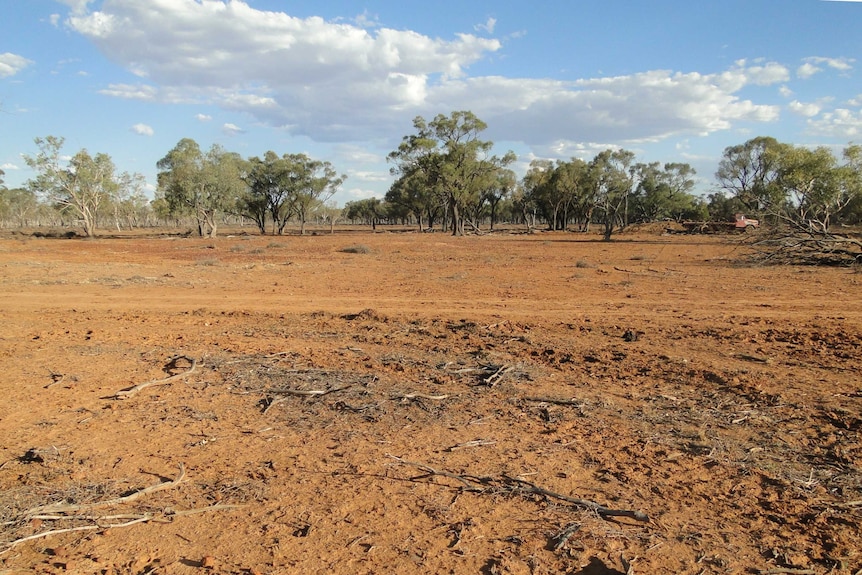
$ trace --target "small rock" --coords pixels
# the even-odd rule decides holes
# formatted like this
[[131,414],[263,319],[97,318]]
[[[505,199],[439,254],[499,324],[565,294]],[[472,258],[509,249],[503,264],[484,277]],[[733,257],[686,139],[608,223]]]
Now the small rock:
[[207,569],[215,569],[216,561],[214,557],[207,555],[209,556],[204,556],[200,563],[200,567]]

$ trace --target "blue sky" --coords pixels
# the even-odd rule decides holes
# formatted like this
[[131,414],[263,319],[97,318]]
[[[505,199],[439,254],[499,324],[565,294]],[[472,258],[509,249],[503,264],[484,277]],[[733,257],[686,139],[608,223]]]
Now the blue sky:
[[142,173],[154,189],[157,162],[182,138],[193,137],[204,149],[215,143],[244,156],[306,152],[349,176],[336,202],[383,195],[391,182],[386,156],[412,128],[412,118],[469,109],[490,125],[485,134],[502,154],[511,148],[520,157],[515,169],[522,175],[532,159],[589,159],[610,146],[634,150],[639,161],[688,162],[698,171],[699,191],[708,192],[724,148],[763,134],[797,145],[828,145],[838,152],[849,143],[862,143],[862,1],[822,0],[672,0],[534,1],[530,3],[480,0],[391,1],[157,0],[12,0],[0,8],[0,159],[7,186],[21,186],[31,176],[21,155],[35,153],[34,137],[64,136],[69,155],[81,149],[111,154],[119,170]]

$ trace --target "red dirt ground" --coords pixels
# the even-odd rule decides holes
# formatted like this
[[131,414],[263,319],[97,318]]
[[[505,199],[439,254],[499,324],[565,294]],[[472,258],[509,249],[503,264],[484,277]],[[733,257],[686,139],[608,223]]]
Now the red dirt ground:
[[[192,238],[131,236],[88,240],[0,237],[0,573],[202,574],[207,573],[572,573],[859,573],[862,568],[862,352],[861,275],[853,270],[739,265],[742,249],[725,238],[626,233],[609,243],[577,234],[491,235],[456,238],[438,234],[352,232],[309,236]],[[587,504],[647,514],[650,521],[605,515]],[[116,393],[151,380],[158,383],[125,397]]]

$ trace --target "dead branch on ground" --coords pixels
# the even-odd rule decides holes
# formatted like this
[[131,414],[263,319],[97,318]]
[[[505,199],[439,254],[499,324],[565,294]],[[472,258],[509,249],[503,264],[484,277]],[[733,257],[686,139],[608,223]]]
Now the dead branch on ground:
[[142,497],[156,492],[174,488],[184,481],[185,477],[185,467],[181,463],[179,467],[179,472],[176,478],[166,482],[162,482],[136,491],[128,495],[104,501],[87,504],[73,504],[57,503],[35,507],[25,511],[22,515],[28,519],[37,514],[64,513],[77,513],[129,503]]
[[162,513],[128,513],[108,515],[92,514],[94,510],[131,503],[147,495],[176,487],[185,480],[185,466],[180,464],[178,475],[175,479],[159,483],[139,490],[121,497],[85,504],[54,503],[31,508],[21,513],[18,519],[3,524],[8,525],[24,523],[35,520],[44,521],[88,521],[92,524],[47,530],[0,544],[0,555],[23,543],[56,535],[68,533],[127,527],[140,523],[155,522],[170,522],[174,517],[189,516],[208,512],[235,509],[238,505],[214,505],[208,507]]
[[609,508],[590,500],[572,497],[554,492],[522,479],[505,476],[499,478],[466,476],[436,469],[425,464],[408,461],[387,453],[388,457],[401,464],[416,467],[430,475],[447,477],[459,481],[468,491],[479,492],[490,490],[500,492],[517,493],[521,495],[535,494],[550,499],[556,499],[593,511],[601,517],[627,517],[642,522],[648,522],[649,518],[647,514],[637,510],[615,509]]
[[523,397],[522,400],[524,401],[542,403],[549,403],[557,405],[571,406],[576,407],[583,407],[583,404],[577,401],[573,400],[560,399],[547,397]]
[[[127,527],[141,523],[155,522],[168,523],[175,517],[189,516],[214,511],[230,510],[242,507],[238,505],[214,505],[208,507],[177,511],[168,514],[160,515],[148,513],[137,515],[130,514],[110,516],[36,516],[31,519],[70,520],[87,520],[92,521],[96,524],[49,530],[27,536],[5,543],[0,551],[0,555],[25,542],[46,538],[55,535],[76,532],[99,530],[104,530]],[[110,522],[119,519],[126,519],[128,520],[117,524]]]
[[436,401],[441,401],[446,399],[450,396],[446,395],[429,395],[417,393],[413,393],[411,394],[396,394],[392,396],[392,400],[423,400],[421,399]]
[[798,224],[786,226],[778,226],[765,233],[759,234],[751,245],[754,250],[753,261],[760,263],[803,265],[827,265],[844,266],[862,263],[862,240],[852,236],[807,228]]
[[197,364],[197,360],[188,356],[180,355],[171,359],[166,366],[166,369],[175,369],[179,360],[184,359],[190,363],[190,367],[184,372],[162,379],[154,380],[139,384],[127,389],[116,392],[113,398],[120,399],[129,397],[148,387],[167,384],[186,377],[196,371]]
[[268,413],[270,409],[276,405],[287,401],[290,396],[319,397],[338,392],[343,391],[352,387],[352,384],[325,390],[303,390],[287,388],[272,390],[271,393],[283,395],[283,397],[275,398],[271,399],[267,404],[262,413],[264,414]]

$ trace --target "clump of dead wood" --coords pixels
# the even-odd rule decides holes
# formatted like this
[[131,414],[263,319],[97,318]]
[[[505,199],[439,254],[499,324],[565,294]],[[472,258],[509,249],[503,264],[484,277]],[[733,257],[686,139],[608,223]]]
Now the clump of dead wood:
[[825,231],[807,229],[803,226],[788,226],[773,227],[758,233],[747,240],[752,249],[751,258],[755,263],[768,264],[846,266],[862,265],[862,237],[853,233],[836,233],[831,230]]

